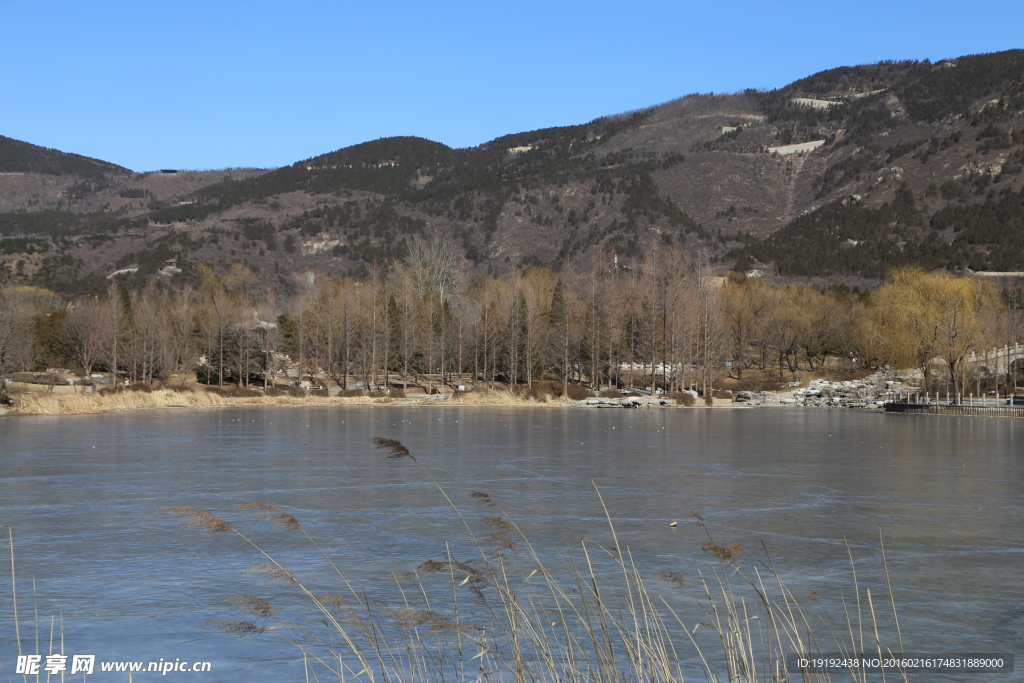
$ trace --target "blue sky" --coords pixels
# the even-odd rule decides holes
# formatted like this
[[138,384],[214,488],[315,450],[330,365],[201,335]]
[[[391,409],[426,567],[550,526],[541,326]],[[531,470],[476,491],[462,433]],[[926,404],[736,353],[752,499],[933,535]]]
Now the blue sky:
[[163,2],[65,2],[0,0],[0,135],[111,161],[138,171],[171,168],[275,167],[366,140],[396,135],[419,135],[456,147],[472,146],[503,134],[573,123],[652,105],[695,92],[729,92],[749,87],[772,88],[829,67],[891,59],[933,59],[1024,47],[1024,4],[1018,0],[961,2],[746,2],[474,2]]

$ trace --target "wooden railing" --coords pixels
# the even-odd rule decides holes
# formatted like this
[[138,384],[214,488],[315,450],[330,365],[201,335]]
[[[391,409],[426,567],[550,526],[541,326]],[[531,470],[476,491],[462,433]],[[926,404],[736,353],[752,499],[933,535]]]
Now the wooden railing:
[[886,403],[884,407],[886,412],[903,413],[977,416],[1002,417],[1013,417],[1024,418],[1024,405],[1007,404],[1005,398],[1000,405],[991,400],[988,405],[977,404],[973,405],[965,404],[956,405],[935,403],[915,403],[893,402]]

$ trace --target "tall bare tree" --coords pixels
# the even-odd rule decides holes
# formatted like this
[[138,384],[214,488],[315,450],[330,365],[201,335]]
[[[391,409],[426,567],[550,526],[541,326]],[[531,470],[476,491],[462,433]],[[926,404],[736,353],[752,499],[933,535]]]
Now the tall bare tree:
[[103,356],[107,341],[105,313],[106,303],[94,297],[87,297],[69,305],[64,319],[65,331],[70,347],[74,351],[77,361],[82,367],[87,377],[91,374],[95,365]]
[[6,387],[3,377],[10,372],[29,368],[32,362],[33,336],[32,318],[35,311],[23,296],[19,296],[18,288],[0,283],[0,398],[6,397]]
[[438,338],[438,347],[440,358],[440,371],[443,383],[446,369],[446,348],[447,308],[455,291],[461,285],[461,276],[460,261],[453,243],[447,240],[436,239],[428,243],[415,242],[411,244],[406,258],[406,262],[417,285],[426,300],[429,291],[435,298],[439,323],[436,327]]
[[127,312],[122,301],[121,290],[115,282],[111,282],[107,290],[107,299],[105,308],[106,354],[106,361],[112,377],[112,383],[116,389],[118,385],[119,359],[119,351],[123,352],[120,346],[122,336],[124,331]]

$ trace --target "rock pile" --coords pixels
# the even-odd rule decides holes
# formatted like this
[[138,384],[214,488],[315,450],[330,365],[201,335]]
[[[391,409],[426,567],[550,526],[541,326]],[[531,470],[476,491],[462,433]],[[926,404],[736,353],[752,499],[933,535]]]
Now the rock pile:
[[891,398],[907,388],[899,378],[886,380],[879,373],[864,379],[832,382],[824,379],[812,380],[807,387],[795,388],[790,391],[776,393],[768,392],[757,393],[749,392],[738,392],[735,401],[752,405],[788,405],[822,407],[874,408],[882,408],[887,398]]
[[593,397],[578,401],[568,401],[566,405],[578,407],[605,408],[633,408],[652,407],[671,406],[676,405],[674,401],[662,398],[638,397],[634,397],[613,398]]
[[862,380],[831,382],[827,380],[814,380],[805,388],[799,388],[794,391],[791,400],[798,405],[825,407],[838,407],[861,408],[875,407],[875,383]]

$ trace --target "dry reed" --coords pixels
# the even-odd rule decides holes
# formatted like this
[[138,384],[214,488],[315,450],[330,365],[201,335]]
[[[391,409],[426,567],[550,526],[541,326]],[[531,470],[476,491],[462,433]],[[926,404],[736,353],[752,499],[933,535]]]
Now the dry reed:
[[[579,683],[682,683],[684,675],[716,683],[831,682],[833,675],[786,670],[785,655],[864,651],[864,631],[874,632],[879,653],[883,652],[872,605],[870,622],[862,622],[861,591],[854,572],[855,609],[843,599],[844,623],[837,623],[821,610],[818,595],[808,592],[815,608],[806,612],[781,579],[768,555],[749,572],[737,562],[743,549],[736,544],[718,545],[698,514],[693,516],[708,538],[702,548],[718,565],[692,582],[700,613],[688,624],[665,598],[655,594],[615,531],[601,499],[614,546],[583,541],[578,548],[556,551],[557,562],[549,564],[489,495],[474,491],[470,497],[486,511],[481,524],[472,524],[427,469],[402,443],[377,437],[375,447],[388,451],[388,458],[413,462],[446,500],[469,538],[468,557],[459,557],[448,547],[441,558],[420,563],[414,571],[394,575],[394,606],[376,605],[350,581],[290,513],[266,504],[246,504],[236,508],[288,532],[301,534],[318,550],[340,582],[342,590],[320,594],[232,524],[206,512],[182,508],[166,510],[182,517],[186,526],[214,533],[231,532],[246,541],[265,562],[247,571],[304,594],[312,611],[289,618],[295,607],[281,607],[259,596],[243,595],[227,600],[243,618],[208,622],[223,633],[240,636],[266,635],[284,639],[300,651],[308,680],[419,683],[423,681],[495,681]],[[687,590],[688,583],[674,571],[659,574],[672,590]],[[867,683],[869,672],[855,669],[848,672],[854,683]],[[891,680],[908,681],[904,672],[892,671]]]
[[239,405],[262,406],[282,406],[325,405],[341,406],[350,405],[390,405],[396,403],[396,399],[389,397],[372,397],[368,395],[356,396],[307,396],[303,397],[291,396],[272,396],[256,395],[250,398],[238,399]]
[[531,397],[525,394],[516,393],[505,388],[498,388],[482,387],[476,390],[468,392],[457,392],[443,402],[444,404],[466,406],[498,406],[505,407],[522,406],[559,405],[564,403],[566,399],[542,394],[536,397]]
[[19,396],[12,407],[12,414],[66,415],[174,407],[200,407],[233,405],[232,401],[213,393],[205,392],[158,390],[151,393],[137,392],[121,392],[105,394],[68,394],[24,393]]
[[[235,506],[238,512],[288,533],[297,533],[312,544],[340,582],[339,592],[317,592],[229,521],[203,510],[182,507],[163,510],[181,517],[184,528],[242,538],[262,560],[245,572],[304,595],[313,611],[292,616],[294,608],[254,595],[236,595],[224,601],[243,617],[206,622],[220,632],[239,637],[279,637],[299,649],[308,679],[392,683],[515,681],[519,683],[682,683],[685,675],[715,683],[826,683],[839,676],[786,669],[786,653],[815,654],[827,649],[850,654],[865,651],[892,654],[880,641],[871,590],[862,593],[854,572],[854,602],[842,601],[845,623],[837,623],[820,610],[805,611],[781,579],[769,556],[749,573],[736,560],[745,551],[736,544],[718,545],[697,513],[692,514],[708,537],[702,549],[718,561],[717,569],[698,573],[693,585],[701,614],[688,625],[667,599],[657,595],[618,536],[598,492],[614,545],[605,547],[589,540],[558,553],[556,563],[544,563],[540,552],[488,494],[474,491],[469,497],[487,514],[478,525],[472,524],[419,459],[397,440],[378,438],[372,441],[392,459],[411,461],[451,506],[470,541],[466,558],[447,548],[440,559],[421,562],[414,571],[394,575],[394,606],[378,606],[350,582],[293,515],[280,508],[258,502]],[[15,576],[13,536],[8,529],[15,636],[20,655],[23,651]],[[658,574],[671,590],[688,590],[688,581],[673,571]],[[848,678],[856,683],[878,679],[864,670],[850,669]],[[889,680],[908,682],[906,672],[891,669]],[[890,603],[894,605],[883,546],[883,561]],[[36,613],[35,630],[36,652],[42,630]],[[57,629],[51,617],[51,646]],[[808,590],[812,603],[820,600]]]
[[536,398],[520,395],[504,389],[486,389],[470,392],[457,392],[449,399],[403,398],[388,396],[354,395],[336,396],[308,395],[304,396],[282,395],[269,396],[254,392],[244,396],[225,396],[217,392],[201,390],[176,391],[161,389],[148,392],[122,391],[102,394],[76,393],[21,392],[11,408],[11,414],[68,415],[178,407],[195,408],[199,407],[252,406],[340,406],[429,405],[485,406],[505,407],[524,406],[561,405],[565,400],[549,396]]

